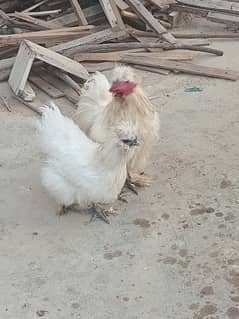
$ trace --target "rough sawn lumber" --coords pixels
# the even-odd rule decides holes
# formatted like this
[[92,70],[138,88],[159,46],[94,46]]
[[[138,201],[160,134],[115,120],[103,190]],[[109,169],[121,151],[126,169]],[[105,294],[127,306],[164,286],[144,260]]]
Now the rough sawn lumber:
[[147,66],[152,67],[157,67],[168,70],[174,71],[178,71],[189,74],[197,75],[201,75],[215,78],[219,78],[224,79],[236,81],[239,77],[239,72],[237,72],[229,70],[220,69],[212,67],[208,67],[201,65],[196,65],[191,63],[185,62],[180,62],[168,61],[157,59],[149,59],[141,57],[139,58],[133,57],[135,58],[127,57],[127,56],[122,58],[122,62],[133,64],[138,64]]

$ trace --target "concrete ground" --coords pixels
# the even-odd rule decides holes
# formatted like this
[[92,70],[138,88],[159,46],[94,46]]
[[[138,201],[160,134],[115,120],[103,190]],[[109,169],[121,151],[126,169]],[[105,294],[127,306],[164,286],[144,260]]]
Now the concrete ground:
[[[37,116],[29,110],[10,99],[13,110],[10,114],[1,104],[0,148],[0,319],[29,319],[41,317],[52,319],[139,319],[202,319],[239,318],[239,221],[238,217],[239,199],[238,195],[239,147],[238,143],[239,125],[238,82],[183,75],[160,76],[156,74],[141,72],[145,89],[150,96],[156,96],[153,102],[161,113],[161,144],[156,147],[148,172],[156,178],[152,187],[140,191],[138,197],[132,194],[128,195],[129,204],[115,203],[120,215],[111,218],[111,225],[106,224],[98,220],[88,225],[89,217],[86,213],[71,213],[60,218],[56,216],[57,206],[41,186],[39,174],[44,160],[39,148],[38,134],[35,125]],[[216,41],[213,46],[225,50],[223,58],[204,54],[198,56],[195,61],[202,64],[239,70],[239,41]],[[185,93],[185,87],[199,86],[204,91],[196,93]],[[6,83],[0,86],[1,95],[8,96],[10,92]],[[66,102],[59,100],[61,105]]]

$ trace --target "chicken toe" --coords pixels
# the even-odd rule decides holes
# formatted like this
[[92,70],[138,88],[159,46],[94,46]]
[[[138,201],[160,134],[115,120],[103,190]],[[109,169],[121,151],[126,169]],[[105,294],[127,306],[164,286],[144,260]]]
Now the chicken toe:
[[134,186],[141,187],[149,187],[152,183],[152,179],[150,177],[146,176],[143,174],[130,174],[129,178],[128,178],[130,183],[134,185]]
[[103,210],[101,209],[98,210],[95,205],[93,206],[88,210],[91,215],[92,215],[90,221],[90,222],[97,218],[101,219],[103,221],[108,224],[110,224],[109,220],[108,220],[107,216]]

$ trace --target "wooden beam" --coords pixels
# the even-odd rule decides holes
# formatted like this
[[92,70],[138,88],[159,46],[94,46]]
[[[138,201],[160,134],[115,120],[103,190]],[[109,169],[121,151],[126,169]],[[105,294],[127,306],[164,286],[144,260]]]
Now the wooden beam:
[[90,26],[78,26],[80,27],[65,28],[61,29],[47,30],[42,31],[30,32],[16,34],[4,35],[0,35],[0,46],[12,45],[16,45],[21,43],[22,40],[27,40],[42,44],[48,42],[52,40],[65,41],[70,38],[74,39],[89,33],[91,28]]
[[71,4],[76,15],[79,23],[79,25],[87,25],[88,23],[84,15],[83,10],[82,10],[78,1],[79,0],[70,0]]
[[116,5],[114,1],[115,0],[99,0],[100,3],[107,18],[109,23],[111,26],[113,30],[121,30],[125,28],[123,21]]
[[126,1],[120,0],[114,0],[117,6],[120,10],[126,10],[130,7],[124,2]]
[[78,51],[80,51],[80,46],[84,44],[96,43],[94,44],[100,43],[114,39],[126,35],[126,32],[122,30],[123,31],[119,31],[115,32],[111,30],[113,29],[105,29],[105,30],[97,32],[94,33],[76,40],[71,41],[54,46],[51,49],[57,52],[64,53],[62,52],[68,51],[67,55],[71,55]]
[[234,71],[230,70],[220,69],[211,67],[207,67],[202,65],[197,65],[190,63],[184,62],[180,62],[168,61],[157,59],[153,59],[141,58],[143,57],[137,58],[135,57],[133,58],[126,57],[122,59],[122,63],[123,62],[131,64],[136,64],[148,66],[157,68],[157,67],[168,70],[173,71],[180,72],[188,74],[199,75],[215,78],[219,78],[224,79],[236,81],[239,77],[239,72]]
[[153,16],[145,7],[139,0],[125,0],[125,1],[137,14],[143,20],[149,25],[152,30],[153,30],[160,36],[165,40],[171,44],[175,44],[176,43],[176,39],[169,33],[167,31],[158,21],[158,20],[153,17]]
[[230,25],[238,25],[239,23],[239,16],[226,14],[222,13],[214,12],[209,12],[207,16],[207,20],[214,22]]
[[78,53],[78,54],[74,56],[74,59],[80,62],[83,61],[106,61],[117,62],[124,61],[124,58],[128,57],[132,58],[141,59],[139,58],[145,59],[166,60],[170,60],[185,61],[192,60],[193,56],[191,52],[183,51],[174,51],[152,52],[134,52],[114,51],[116,52],[102,53]]
[[46,30],[51,29],[55,29],[58,27],[52,23],[53,22],[43,20],[41,19],[35,18],[21,12],[15,12],[14,15],[14,17],[19,18],[17,19],[22,20],[26,22],[31,23],[38,26],[42,27],[43,31],[44,29]]
[[135,42],[128,42],[124,43],[120,42],[121,43],[110,43],[94,45],[94,44],[82,46],[80,52],[84,52],[87,51],[92,52],[96,52],[124,50],[144,48],[144,49],[161,48],[165,50],[177,50],[175,49],[197,51],[209,53],[221,56],[223,55],[223,51],[211,48],[207,48],[194,45],[186,44],[182,43],[182,44],[179,43],[175,45],[171,45],[164,43],[150,42],[143,42],[139,43]]
[[201,1],[195,0],[178,0],[177,2],[182,4],[196,7],[206,9],[209,11],[212,10],[228,12],[233,13],[239,13],[239,3],[232,2],[228,1],[220,0],[199,0]]

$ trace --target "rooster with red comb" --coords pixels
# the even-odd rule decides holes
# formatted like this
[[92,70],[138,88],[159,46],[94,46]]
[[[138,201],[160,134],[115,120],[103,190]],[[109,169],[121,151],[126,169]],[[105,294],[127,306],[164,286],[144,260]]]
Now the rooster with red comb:
[[157,112],[144,92],[134,73],[133,69],[127,66],[119,65],[114,68],[111,78],[112,85],[101,72],[97,72],[85,83],[82,94],[79,101],[77,111],[75,115],[75,119],[79,125],[91,139],[97,142],[103,142],[107,141],[110,128],[114,127],[116,123],[127,121],[137,130],[137,137],[140,143],[139,147],[133,150],[129,156],[127,165],[128,171],[128,176],[127,185],[146,186],[150,186],[150,178],[145,176],[144,171],[150,152],[154,145],[158,142],[159,132],[159,117]]

